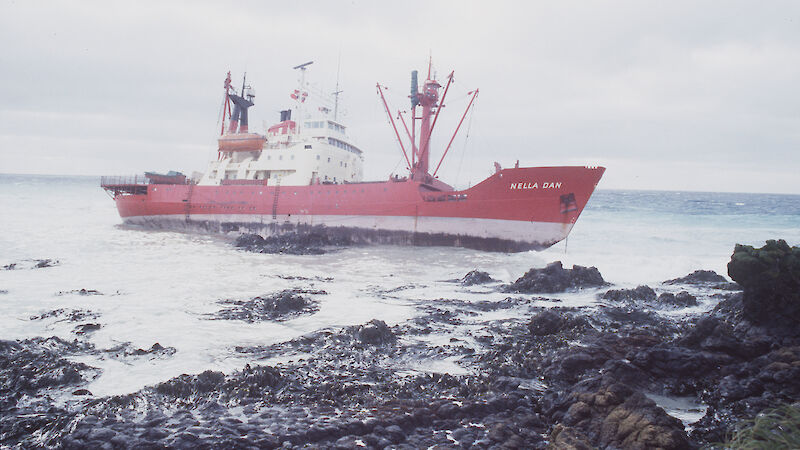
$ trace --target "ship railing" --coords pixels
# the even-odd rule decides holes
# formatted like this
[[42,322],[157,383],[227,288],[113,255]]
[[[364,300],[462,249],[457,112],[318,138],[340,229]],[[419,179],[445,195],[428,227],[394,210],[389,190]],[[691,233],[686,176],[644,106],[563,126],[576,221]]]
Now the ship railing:
[[265,186],[269,184],[269,178],[265,179],[227,179],[221,180],[221,185],[261,185]]
[[146,194],[150,183],[149,179],[143,175],[135,175],[131,176],[102,176],[100,181],[102,187],[110,197],[115,199],[120,196],[142,194]]
[[128,176],[102,176],[100,183],[102,187],[113,186],[126,186],[145,185],[150,184],[150,179],[143,175],[132,175]]

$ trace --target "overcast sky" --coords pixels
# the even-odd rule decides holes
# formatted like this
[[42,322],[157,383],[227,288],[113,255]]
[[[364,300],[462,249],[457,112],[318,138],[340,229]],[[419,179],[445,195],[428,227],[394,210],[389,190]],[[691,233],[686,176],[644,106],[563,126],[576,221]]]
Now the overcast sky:
[[314,60],[306,78],[319,90],[333,92],[339,63],[341,97],[349,132],[364,151],[366,179],[382,179],[403,168],[402,157],[375,90],[376,81],[388,86],[392,108],[407,108],[410,70],[425,71],[430,54],[440,79],[454,69],[456,78],[431,150],[436,161],[467,102],[466,92],[480,87],[480,95],[444,163],[441,179],[459,186],[474,184],[491,173],[494,160],[503,165],[602,165],[608,167],[600,188],[800,193],[800,1],[674,1],[522,1],[270,2],[90,1],[0,1],[0,172],[54,174],[131,174],[148,170],[202,171],[214,156],[224,76],[229,69],[238,85],[244,72],[258,94],[251,115],[251,129],[278,122],[278,110],[291,106],[290,92],[296,87],[297,75],[292,66]]

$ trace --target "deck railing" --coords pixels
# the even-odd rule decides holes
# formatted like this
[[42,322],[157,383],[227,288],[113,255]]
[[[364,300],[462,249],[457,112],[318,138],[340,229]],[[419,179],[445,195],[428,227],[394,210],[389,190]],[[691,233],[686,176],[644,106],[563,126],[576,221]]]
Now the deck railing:
[[265,186],[269,184],[269,179],[260,179],[256,180],[246,179],[225,179],[221,181],[221,185],[263,185]]
[[129,176],[102,176],[100,181],[101,186],[112,186],[135,185],[145,185],[150,184],[150,179],[143,175],[131,175]]

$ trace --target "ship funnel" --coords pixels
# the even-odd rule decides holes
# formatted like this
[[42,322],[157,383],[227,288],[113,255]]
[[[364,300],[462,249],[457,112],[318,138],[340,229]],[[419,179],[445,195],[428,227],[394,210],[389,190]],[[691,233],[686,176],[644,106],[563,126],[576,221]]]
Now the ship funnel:
[[227,94],[234,105],[230,120],[229,133],[236,133],[238,124],[238,133],[248,133],[248,108],[253,106],[253,102],[237,95],[233,94]]
[[411,90],[410,88],[411,107],[413,108],[419,105],[418,77],[418,71],[414,69],[411,73]]
[[280,121],[282,122],[286,121],[291,120],[291,109],[286,109],[288,110],[284,110],[280,111]]

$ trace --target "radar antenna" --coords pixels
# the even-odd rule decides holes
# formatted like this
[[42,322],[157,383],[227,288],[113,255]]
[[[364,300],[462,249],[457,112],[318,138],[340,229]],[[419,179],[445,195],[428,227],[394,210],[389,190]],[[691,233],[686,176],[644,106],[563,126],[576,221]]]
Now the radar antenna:
[[301,88],[304,89],[305,87],[305,71],[307,70],[307,66],[313,64],[313,61],[310,61],[293,67],[294,71],[295,70],[299,69],[301,72]]

